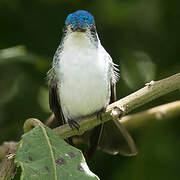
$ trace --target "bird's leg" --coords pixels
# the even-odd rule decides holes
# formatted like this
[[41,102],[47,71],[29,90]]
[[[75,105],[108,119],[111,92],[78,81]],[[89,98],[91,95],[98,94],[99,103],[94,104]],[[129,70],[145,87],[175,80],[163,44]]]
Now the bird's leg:
[[74,121],[76,120],[68,119],[68,124],[72,130],[73,128],[73,127],[77,129],[78,131],[80,127],[81,126],[77,123],[79,122]]
[[106,108],[104,106],[97,114],[97,118],[102,121],[102,114],[105,114]]

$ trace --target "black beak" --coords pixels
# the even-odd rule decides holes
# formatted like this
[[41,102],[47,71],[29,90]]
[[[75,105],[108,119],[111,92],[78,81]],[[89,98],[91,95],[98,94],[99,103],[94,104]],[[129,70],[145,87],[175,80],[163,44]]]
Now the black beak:
[[73,27],[70,29],[74,32],[86,32],[86,29],[81,27]]

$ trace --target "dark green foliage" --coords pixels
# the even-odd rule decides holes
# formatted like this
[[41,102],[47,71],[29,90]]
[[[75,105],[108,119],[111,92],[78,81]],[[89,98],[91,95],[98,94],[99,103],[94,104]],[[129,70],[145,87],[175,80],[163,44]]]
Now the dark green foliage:
[[[31,0],[27,1],[17,0],[0,0],[0,105],[0,142],[15,140],[19,140],[23,132],[23,124],[26,119],[32,117],[38,118],[44,122],[50,114],[48,103],[48,92],[45,78],[55,51],[60,41],[65,18],[69,13],[78,9],[84,9],[90,11],[95,17],[98,32],[102,43],[115,62],[120,65],[120,80],[117,86],[118,99],[127,95],[144,86],[144,84],[152,80],[158,80],[167,77],[180,71],[180,15],[179,11],[180,3],[178,0],[173,1],[155,0],[138,0],[134,1],[130,0],[100,0],[98,1],[94,0],[88,1],[80,0],[76,1],[72,0]],[[179,157],[180,145],[179,141],[180,133],[180,125],[178,117],[177,119],[171,119],[163,125],[155,126],[151,126],[146,129],[138,129],[133,135],[140,153],[135,157],[112,156],[97,152],[94,157],[89,163],[91,170],[103,180],[115,179],[133,179],[144,180],[161,179],[165,180],[174,179],[179,179],[180,174],[179,169]],[[136,112],[142,110],[179,99],[180,95],[179,91],[176,91],[160,98],[136,110]],[[12,49],[6,49],[12,47]]]

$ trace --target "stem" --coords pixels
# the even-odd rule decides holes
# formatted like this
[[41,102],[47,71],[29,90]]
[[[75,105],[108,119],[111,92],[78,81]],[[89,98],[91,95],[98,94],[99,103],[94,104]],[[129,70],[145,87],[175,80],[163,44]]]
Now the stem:
[[180,100],[178,101],[177,101],[163,105],[158,106],[136,114],[128,115],[122,118],[120,121],[128,130],[134,130],[139,128],[148,126],[150,122],[151,123],[159,123],[164,122],[164,120],[172,119],[172,118],[176,117],[180,117]]

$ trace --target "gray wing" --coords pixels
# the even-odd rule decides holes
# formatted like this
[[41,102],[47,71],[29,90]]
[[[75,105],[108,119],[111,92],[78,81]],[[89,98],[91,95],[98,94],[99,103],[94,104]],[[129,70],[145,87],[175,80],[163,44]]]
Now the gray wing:
[[110,65],[109,67],[110,81],[110,90],[111,94],[110,99],[110,104],[116,101],[116,84],[119,78],[119,69],[117,67],[118,65],[114,63],[113,62],[111,57],[110,56],[109,54],[107,57],[107,60]]
[[[108,121],[108,122],[104,124],[101,139],[99,144],[99,148],[105,152],[111,154],[119,154],[123,155],[128,156],[136,155],[137,153],[136,146],[132,138],[129,133],[123,125],[118,121],[114,120],[115,121]],[[111,83],[110,81],[111,90],[110,103],[112,103],[116,101],[116,83],[118,79],[119,75],[116,68],[114,63],[113,63],[111,58],[109,55],[109,61],[111,65],[110,71],[111,75]]]
[[54,68],[53,68],[49,70],[47,76],[48,80],[49,94],[49,105],[51,110],[54,114],[56,118],[60,124],[61,125],[65,124],[64,115],[63,117],[62,109],[60,103],[60,99],[57,91],[58,91],[56,76],[54,70]]

